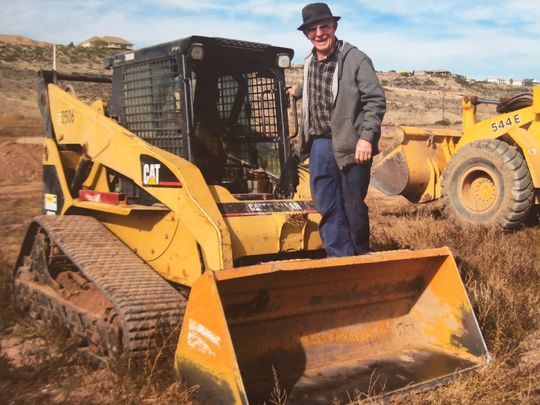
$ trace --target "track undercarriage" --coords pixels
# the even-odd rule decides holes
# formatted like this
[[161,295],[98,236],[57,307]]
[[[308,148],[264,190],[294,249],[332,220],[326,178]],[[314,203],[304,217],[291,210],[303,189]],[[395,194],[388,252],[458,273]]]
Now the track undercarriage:
[[81,347],[85,347],[92,355],[105,361],[122,356],[141,356],[161,344],[170,336],[169,340],[175,343],[187,301],[186,294],[182,294],[164,280],[94,218],[82,216],[45,216],[36,218],[30,227],[25,242],[25,248],[20,256],[14,276],[14,294],[17,308],[34,319],[66,325],[72,335],[79,337]]

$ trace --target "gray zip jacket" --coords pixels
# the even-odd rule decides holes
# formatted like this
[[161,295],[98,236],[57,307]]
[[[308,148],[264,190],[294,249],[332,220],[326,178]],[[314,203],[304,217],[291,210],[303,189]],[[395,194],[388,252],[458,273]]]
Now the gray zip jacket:
[[[365,53],[348,43],[344,41],[338,54],[338,59],[332,82],[332,91],[334,99],[334,105],[331,117],[332,141],[333,151],[338,165],[341,169],[348,165],[356,163],[355,158],[356,145],[359,139],[367,140],[372,144],[373,156],[379,153],[378,144],[381,132],[381,123],[386,110],[386,102],[384,92],[377,77],[371,60]],[[304,98],[302,113],[301,133],[294,149],[296,154],[303,160],[307,159],[311,147],[312,139],[309,129],[309,101],[308,87],[301,84],[297,89],[295,96]],[[310,65],[313,54],[310,52],[304,63],[304,83],[307,83]]]

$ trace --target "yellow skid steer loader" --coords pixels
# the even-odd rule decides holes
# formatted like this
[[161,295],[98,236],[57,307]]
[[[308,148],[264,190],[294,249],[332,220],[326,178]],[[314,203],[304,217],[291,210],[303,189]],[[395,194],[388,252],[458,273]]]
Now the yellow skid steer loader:
[[[196,36],[117,55],[107,60],[113,76],[41,71],[40,105],[48,134],[44,149],[44,215],[32,220],[21,249],[14,275],[16,307],[33,318],[46,321],[54,319],[65,324],[91,354],[106,361],[117,356],[142,356],[156,345],[163,333],[171,333],[178,342],[174,365],[188,385],[198,385],[201,398],[224,403],[257,403],[269,399],[276,380],[294,402],[327,402],[355,391],[384,390],[388,393],[424,389],[485,365],[488,353],[451,253],[447,248],[379,253],[358,257],[326,258],[318,231],[319,216],[309,199],[301,199],[294,191],[298,177],[284,169],[290,155],[284,70],[294,54],[290,49],[227,39]],[[111,99],[87,105],[61,87],[64,81],[112,83]]]

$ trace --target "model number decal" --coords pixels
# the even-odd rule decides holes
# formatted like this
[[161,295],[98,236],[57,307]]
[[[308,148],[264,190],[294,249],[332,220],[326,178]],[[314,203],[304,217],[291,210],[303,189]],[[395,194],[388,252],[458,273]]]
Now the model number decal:
[[75,115],[73,110],[69,109],[67,110],[63,110],[59,112],[58,113],[58,119],[59,123],[63,125],[70,124],[74,123],[75,119]]
[[218,203],[218,207],[220,211],[225,217],[238,216],[269,215],[273,213],[305,214],[316,213],[316,209],[312,202],[307,200],[300,200],[298,201],[289,202],[279,201],[257,202],[244,203],[246,202],[230,203]]
[[507,117],[506,119],[502,119],[497,122],[494,122],[491,124],[492,132],[497,132],[513,125],[519,124],[521,123],[521,119],[520,114],[515,114],[515,115]]

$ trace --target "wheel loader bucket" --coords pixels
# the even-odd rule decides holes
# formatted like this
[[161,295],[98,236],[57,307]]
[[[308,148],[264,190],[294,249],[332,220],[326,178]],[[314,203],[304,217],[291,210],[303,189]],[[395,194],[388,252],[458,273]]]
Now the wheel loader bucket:
[[459,131],[447,129],[428,129],[409,127],[400,127],[403,131],[401,143],[380,161],[373,165],[370,183],[389,196],[402,195],[412,202],[417,203],[430,202],[440,197],[440,177],[461,135]]
[[335,398],[342,400],[353,397],[355,392],[399,395],[409,390],[421,390],[441,383],[486,364],[487,350],[451,253],[447,248],[418,251],[397,251],[352,257],[278,262],[202,274],[191,290],[175,357],[176,368],[189,386],[198,385],[204,403],[267,403],[277,387],[286,392],[290,403],[330,403]]

